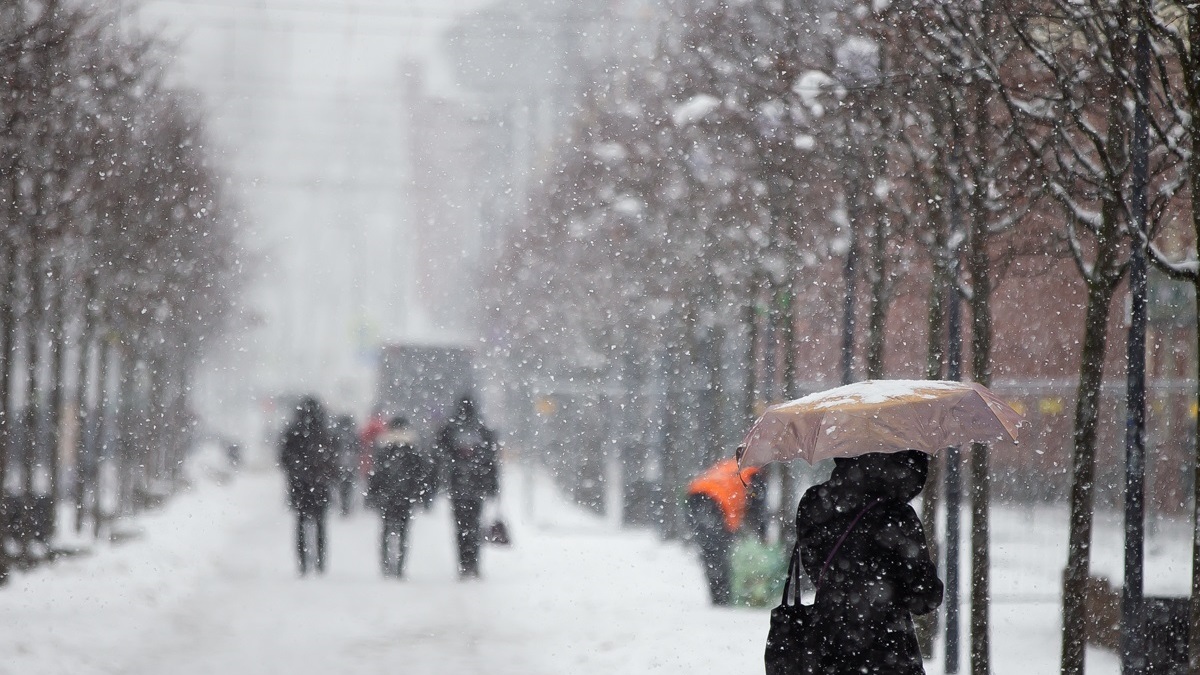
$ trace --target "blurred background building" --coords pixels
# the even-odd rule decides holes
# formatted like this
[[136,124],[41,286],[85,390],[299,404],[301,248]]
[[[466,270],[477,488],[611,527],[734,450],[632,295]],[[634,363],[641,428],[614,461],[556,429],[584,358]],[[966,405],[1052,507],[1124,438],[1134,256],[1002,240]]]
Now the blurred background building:
[[210,135],[229,170],[249,231],[256,283],[248,330],[237,334],[198,385],[198,403],[207,417],[251,435],[263,416],[277,415],[273,401],[299,391],[317,392],[341,409],[363,414],[370,408],[379,344],[401,340],[474,342],[485,333],[478,290],[511,232],[520,228],[528,182],[552,159],[551,148],[568,124],[590,65],[650,39],[663,10],[652,0],[585,2],[446,0],[397,3],[326,0],[239,2],[224,0],[149,0],[128,6],[130,26],[161,31],[178,46],[178,84],[199,90],[209,110]]

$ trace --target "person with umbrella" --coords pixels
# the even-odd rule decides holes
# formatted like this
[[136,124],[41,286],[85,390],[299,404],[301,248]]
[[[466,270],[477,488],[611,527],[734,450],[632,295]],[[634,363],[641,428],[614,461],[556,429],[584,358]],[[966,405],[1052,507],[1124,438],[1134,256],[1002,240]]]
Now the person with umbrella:
[[[911,615],[930,612],[941,604],[943,590],[917,514],[909,503],[924,487],[931,455],[948,446],[978,441],[1016,441],[1021,416],[987,389],[973,382],[899,381],[865,381],[773,406],[754,424],[735,455],[741,468],[800,458],[812,463],[831,458],[836,462],[830,479],[807,490],[797,508],[797,538],[781,605],[773,610],[765,657],[768,675],[843,675],[916,675],[925,673]],[[817,590],[814,605],[802,605],[792,592],[797,588],[797,567],[803,567]]]
[[797,509],[797,546],[804,569],[817,588],[815,607],[816,624],[827,628],[817,673],[827,675],[847,673],[910,675],[925,673],[911,616],[932,611],[941,604],[943,587],[929,552],[919,517],[908,502],[917,496],[925,482],[930,456],[913,450],[894,454],[874,453],[852,458],[837,458],[830,479],[807,490]]

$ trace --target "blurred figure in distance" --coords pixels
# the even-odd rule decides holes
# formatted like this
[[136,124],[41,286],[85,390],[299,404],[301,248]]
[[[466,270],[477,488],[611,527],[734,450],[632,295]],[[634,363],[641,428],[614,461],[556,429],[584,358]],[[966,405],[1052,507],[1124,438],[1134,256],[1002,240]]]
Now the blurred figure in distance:
[[480,525],[484,499],[498,497],[497,439],[493,431],[484,425],[469,394],[464,394],[460,399],[456,413],[438,432],[436,448],[441,480],[445,481],[453,509],[457,541],[460,579],[479,577]]
[[284,430],[280,445],[280,463],[286,473],[288,484],[289,505],[297,513],[296,542],[300,574],[305,576],[312,565],[319,574],[325,572],[325,517],[330,498],[330,489],[337,473],[335,453],[327,426],[324,412],[319,402],[314,397],[304,397],[297,406],[295,417]]
[[405,417],[395,417],[389,422],[388,429],[376,438],[368,489],[371,504],[380,510],[382,521],[380,546],[381,566],[385,576],[402,577],[407,547],[408,524],[415,504],[425,502],[434,489],[433,480],[434,464],[431,455],[422,449],[418,436],[410,428]]
[[737,460],[726,458],[709,467],[690,482],[687,489],[686,510],[706,574],[712,603],[719,606],[731,604],[732,579],[730,558],[736,537],[745,529],[761,539],[765,536],[765,488],[762,472],[757,468],[738,469]]

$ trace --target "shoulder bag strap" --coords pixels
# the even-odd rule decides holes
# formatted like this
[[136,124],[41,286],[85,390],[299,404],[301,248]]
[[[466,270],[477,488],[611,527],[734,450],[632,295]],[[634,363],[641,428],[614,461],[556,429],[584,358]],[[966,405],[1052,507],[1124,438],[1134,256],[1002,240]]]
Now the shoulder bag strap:
[[853,529],[864,515],[868,511],[883,500],[877,499],[859,512],[842,534],[829,554],[815,583],[815,587],[819,588],[823,579],[824,574],[848,535]]
[[793,549],[783,592],[782,604],[789,606],[797,604],[797,599],[793,592],[798,586],[799,551],[798,542]]

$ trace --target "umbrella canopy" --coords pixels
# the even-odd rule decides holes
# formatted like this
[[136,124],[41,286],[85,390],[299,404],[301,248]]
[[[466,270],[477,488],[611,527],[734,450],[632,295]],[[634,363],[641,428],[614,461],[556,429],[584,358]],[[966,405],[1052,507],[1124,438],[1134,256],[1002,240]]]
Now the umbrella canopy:
[[828,458],[851,457],[874,452],[893,452],[914,449],[933,454],[946,447],[973,442],[1018,442],[1018,426],[1024,418],[982,385],[962,382],[927,380],[872,380],[840,387],[770,407],[751,428],[738,451],[739,464],[744,467],[802,458],[812,464]]

